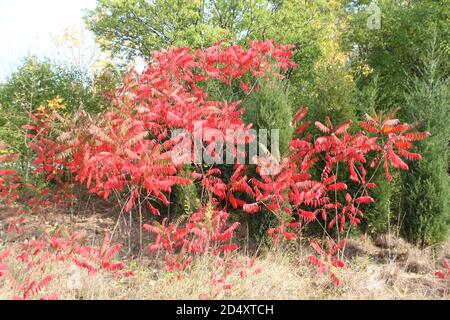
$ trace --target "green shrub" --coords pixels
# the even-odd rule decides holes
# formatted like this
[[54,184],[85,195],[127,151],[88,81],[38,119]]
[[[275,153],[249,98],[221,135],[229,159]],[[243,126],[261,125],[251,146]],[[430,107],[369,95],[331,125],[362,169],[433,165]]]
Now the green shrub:
[[29,122],[29,112],[34,111],[49,101],[59,97],[62,105],[64,105],[65,112],[73,112],[82,107],[88,112],[97,112],[103,109],[108,102],[101,94],[111,88],[115,83],[110,78],[110,88],[106,87],[104,83],[104,74],[94,78],[73,67],[68,67],[55,64],[48,60],[41,60],[31,57],[23,60],[16,71],[0,86],[0,138],[17,151],[23,153],[26,148],[21,127]]
[[259,79],[256,85],[257,87],[244,101],[245,112],[243,117],[245,122],[254,124],[253,129],[268,129],[268,135],[267,140],[269,149],[271,140],[270,129],[279,129],[279,147],[280,155],[285,154],[288,149],[288,143],[292,137],[293,132],[292,121],[292,109],[288,97],[288,92],[284,85],[283,81],[272,75],[271,77]]
[[[267,78],[258,80],[257,87],[244,101],[245,112],[243,116],[245,122],[254,124],[253,129],[267,129],[267,148],[271,150],[270,144],[271,140],[270,129],[279,129],[279,154],[280,156],[286,153],[288,149],[288,143],[292,137],[293,133],[292,120],[292,109],[288,97],[288,91],[285,87],[283,81],[273,76]],[[263,211],[259,214],[248,217],[250,235],[255,238],[257,242],[267,242],[267,229],[273,227],[278,224],[278,220],[272,213]]]
[[431,137],[419,143],[417,149],[423,154],[423,160],[410,165],[410,170],[402,175],[403,186],[402,199],[402,211],[403,217],[401,225],[401,232],[409,241],[423,245],[442,241],[447,239],[450,221],[450,196],[449,177],[447,172],[449,152],[448,143],[450,135],[450,112],[448,82],[442,79],[438,73],[439,60],[436,56],[435,50],[431,50],[425,64],[425,68],[420,76],[413,79],[410,92],[406,96],[406,106],[403,111],[405,119],[411,122],[420,121],[419,129],[431,132]]

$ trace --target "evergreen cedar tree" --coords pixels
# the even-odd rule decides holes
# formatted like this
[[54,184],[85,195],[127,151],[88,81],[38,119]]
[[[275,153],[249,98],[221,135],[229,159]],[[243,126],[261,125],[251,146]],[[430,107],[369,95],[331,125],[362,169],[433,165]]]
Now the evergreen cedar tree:
[[[387,179],[391,179],[391,168],[409,170],[406,161],[420,160],[421,155],[411,151],[414,142],[426,138],[428,133],[413,132],[414,126],[400,123],[399,119],[386,119],[381,115],[366,115],[355,133],[350,133],[351,120],[335,126],[330,123],[313,122],[318,132],[316,136],[304,134],[311,121],[304,121],[308,111],[307,107],[301,107],[294,117],[295,136],[289,143],[289,151],[277,164],[264,157],[257,158],[256,177],[248,178],[248,166],[235,163],[232,176],[226,181],[219,167],[196,165],[193,158],[188,159],[190,170],[170,159],[181,136],[170,135],[177,129],[183,129],[195,136],[194,123],[201,120],[203,127],[216,129],[225,134],[228,129],[245,130],[251,127],[240,119],[245,107],[241,101],[217,101],[209,98],[205,88],[206,81],[216,81],[240,87],[244,96],[257,89],[256,80],[278,70],[286,70],[296,66],[291,60],[293,46],[276,45],[271,41],[253,41],[246,50],[237,45],[226,47],[218,44],[204,50],[193,52],[186,47],[153,52],[148,68],[140,74],[133,70],[124,77],[123,86],[110,95],[111,107],[99,116],[91,116],[81,111],[71,120],[45,108],[31,115],[33,124],[24,127],[31,138],[31,147],[34,151],[36,172],[60,185],[59,202],[73,197],[66,185],[76,182],[87,187],[90,192],[105,198],[115,195],[124,212],[139,212],[142,227],[154,235],[154,240],[148,247],[149,252],[166,250],[166,269],[183,270],[189,266],[194,255],[212,253],[222,265],[227,263],[225,257],[238,248],[232,241],[239,222],[229,223],[230,209],[256,214],[264,207],[278,218],[279,226],[268,230],[275,243],[296,239],[303,224],[320,223],[328,239],[322,246],[312,241],[311,246],[318,255],[307,258],[319,273],[328,273],[334,283],[340,283],[332,269],[345,267],[344,262],[334,257],[345,247],[345,238],[336,244],[327,230],[335,229],[338,236],[359,223],[364,216],[362,206],[375,201],[369,191],[377,186],[367,174],[368,167],[384,170]],[[25,245],[24,264],[29,255],[45,251],[49,259],[73,259],[74,263],[92,273],[102,269],[113,271],[123,269],[124,265],[109,260],[118,251],[119,245],[106,250],[109,239],[99,249],[76,246],[77,235],[68,240],[53,238]],[[174,186],[194,183],[198,188],[204,205],[181,223],[175,224],[164,218],[161,222],[143,223],[143,209],[157,216],[162,214],[155,204],[169,205],[168,194]],[[1,169],[0,192],[10,203],[17,197],[15,171]],[[45,278],[40,282],[25,281],[22,298],[29,298],[52,279]],[[203,148],[214,156],[215,141],[203,136]],[[32,199],[35,208],[50,203]],[[231,274],[228,270],[217,282],[222,283]],[[231,269],[247,267],[233,261]],[[312,171],[322,172],[318,178],[313,177]],[[47,196],[48,190],[42,190],[41,197]],[[1,271],[0,276],[8,277],[7,271]],[[96,268],[91,261],[100,263]],[[239,151],[235,145],[234,156]]]

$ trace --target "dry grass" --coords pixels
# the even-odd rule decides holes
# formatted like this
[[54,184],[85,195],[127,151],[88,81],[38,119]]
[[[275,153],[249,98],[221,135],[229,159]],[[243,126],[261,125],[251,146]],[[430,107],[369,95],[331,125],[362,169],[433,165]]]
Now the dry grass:
[[[46,292],[59,292],[61,299],[250,299],[450,299],[450,284],[436,278],[434,274],[443,258],[450,258],[450,242],[439,247],[420,249],[404,242],[400,239],[378,239],[374,241],[364,237],[349,240],[344,257],[349,267],[336,271],[343,284],[336,286],[325,276],[317,276],[314,268],[307,264],[306,258],[310,253],[309,248],[301,246],[287,249],[271,249],[259,254],[255,266],[247,271],[247,276],[241,279],[238,269],[226,282],[232,285],[231,289],[223,290],[217,285],[210,285],[211,278],[220,274],[221,270],[211,257],[201,257],[195,260],[189,269],[179,278],[175,275],[161,270],[161,259],[149,258],[127,261],[135,276],[114,281],[109,275],[101,274],[91,276],[71,265],[58,266],[52,273],[61,275],[46,288]],[[98,234],[99,230],[90,227],[99,225],[108,228],[114,223],[103,216],[93,220],[69,221],[65,218],[43,217],[47,221],[59,221],[59,224],[81,226]],[[8,299],[13,295],[10,288],[4,281],[0,282],[0,299]],[[244,250],[233,258],[244,263],[249,259]],[[35,223],[36,228],[50,228],[38,218]],[[80,275],[75,287],[71,286],[74,277],[70,272]],[[260,268],[261,272],[254,274],[255,268]],[[33,234],[31,229],[25,233]],[[15,239],[19,242],[24,239]]]
[[[49,292],[56,291],[61,292],[61,299],[169,299],[173,300],[184,299],[391,299],[450,299],[449,286],[433,276],[433,272],[421,273],[408,272],[404,262],[392,261],[382,263],[365,252],[351,259],[349,266],[338,273],[342,281],[340,286],[332,285],[328,278],[316,276],[314,269],[309,266],[305,260],[294,257],[292,253],[288,254],[273,249],[257,259],[256,267],[262,270],[257,274],[250,273],[242,280],[237,271],[228,281],[233,287],[228,290],[219,290],[217,286],[210,285],[211,276],[219,272],[211,257],[204,257],[197,259],[190,269],[179,279],[172,274],[153,269],[151,261],[132,262],[131,265],[135,272],[134,276],[116,281],[105,275],[88,276],[81,270],[80,288],[70,289],[70,278],[63,276],[46,289]],[[12,296],[8,287],[3,285],[0,289],[0,299],[6,299]],[[236,258],[243,261],[247,258],[239,254]],[[66,265],[60,275],[71,266]]]

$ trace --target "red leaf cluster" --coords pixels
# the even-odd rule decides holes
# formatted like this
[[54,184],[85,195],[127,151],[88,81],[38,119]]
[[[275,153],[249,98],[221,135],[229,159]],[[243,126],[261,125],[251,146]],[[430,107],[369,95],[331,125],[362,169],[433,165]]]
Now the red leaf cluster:
[[44,236],[39,240],[28,240],[21,244],[20,248],[10,246],[10,248],[0,252],[0,279],[4,279],[11,287],[16,294],[12,298],[25,300],[38,298],[43,299],[56,299],[60,296],[57,292],[53,292],[45,294],[41,294],[44,289],[55,279],[64,279],[65,274],[58,274],[55,270],[61,270],[61,268],[52,268],[52,265],[66,263],[71,263],[83,269],[87,269],[89,276],[101,271],[110,272],[116,278],[122,276],[128,276],[133,273],[122,271],[125,267],[124,263],[114,261],[113,259],[121,248],[121,244],[111,245],[107,232],[104,238],[103,245],[99,247],[95,246],[83,245],[84,233],[76,233],[63,237],[61,234],[63,230],[59,229],[53,236]]
[[[51,179],[63,169],[68,169],[75,180],[85,185],[94,193],[106,198],[112,193],[127,193],[125,211],[129,211],[143,192],[145,199],[159,200],[166,206],[169,202],[166,195],[174,185],[191,183],[189,178],[184,176],[181,164],[172,161],[176,145],[183,136],[171,134],[181,129],[195,136],[194,123],[200,123],[205,127],[221,131],[224,137],[227,130],[245,131],[246,127],[240,117],[243,111],[239,106],[241,101],[225,102],[210,99],[204,87],[205,82],[215,80],[228,84],[237,80],[246,92],[253,85],[245,82],[262,76],[271,68],[287,69],[295,64],[290,61],[292,46],[274,45],[272,41],[257,41],[249,43],[249,50],[236,45],[225,47],[219,44],[201,51],[192,52],[187,48],[175,48],[152,53],[152,61],[144,72],[139,74],[133,70],[125,77],[123,86],[112,95],[112,107],[94,119],[86,115],[80,114],[77,124],[61,121],[66,132],[51,140],[51,120],[61,120],[55,112],[51,115],[39,114],[33,115],[35,126],[27,126],[27,130],[31,130],[35,141],[32,146],[36,153],[35,165]],[[242,206],[242,202],[234,198],[231,191],[212,173],[204,174],[196,177],[201,180],[202,185],[220,199],[230,196],[233,207]],[[210,151],[216,145],[208,136],[203,136],[203,147]],[[233,187],[252,190],[242,181]],[[187,162],[195,161],[195,153],[188,155]],[[150,204],[153,212],[158,213]]]
[[345,245],[346,239],[343,240],[336,244],[331,238],[327,238],[327,244],[328,250],[326,251],[315,242],[311,242],[311,246],[314,250],[319,256],[319,258],[312,255],[308,257],[308,261],[311,265],[315,266],[319,275],[327,272],[331,279],[336,285],[340,285],[340,279],[330,270],[333,268],[345,268],[345,263],[341,260],[334,257],[339,251],[343,249]]
[[198,255],[211,254],[218,256],[222,254],[226,255],[238,248],[236,244],[230,243],[239,224],[238,221],[228,225],[229,214],[227,212],[215,209],[211,203],[190,216],[186,222],[181,226],[173,224],[167,222],[165,217],[161,224],[155,221],[152,225],[144,224],[143,227],[155,235],[155,241],[147,247],[151,253],[160,250],[164,250],[168,253],[166,256],[166,268],[169,270],[183,270],[187,268],[192,261],[192,256]]
[[447,270],[441,271],[436,271],[435,276],[441,279],[446,280],[450,280],[450,264],[447,259],[444,259],[442,263],[442,266]]
[[[335,226],[339,232],[344,232],[347,220],[352,225],[358,225],[364,216],[360,206],[376,201],[368,193],[375,185],[367,174],[369,169],[368,158],[372,157],[382,162],[387,178],[390,179],[389,166],[407,171],[408,167],[402,157],[408,160],[419,160],[421,156],[408,150],[413,146],[411,142],[425,138],[428,134],[424,133],[411,132],[412,126],[400,124],[398,119],[390,120],[381,119],[377,122],[370,116],[366,114],[367,122],[360,122],[361,130],[354,133],[349,132],[351,122],[347,121],[335,127],[329,122],[328,126],[316,121],[315,125],[321,133],[314,138],[310,135],[303,137],[298,136],[291,140],[289,153],[269,175],[262,170],[266,165],[263,158],[257,169],[261,178],[251,180],[256,197],[251,206],[252,211],[258,211],[256,205],[263,206],[280,217],[280,231],[271,230],[271,235],[283,234],[286,223],[281,212],[286,212],[297,217],[299,222],[316,222],[319,216],[329,229]],[[295,116],[295,123],[303,133],[310,122],[300,123],[307,114],[307,108],[301,108]],[[314,170],[318,170],[322,173],[319,179],[312,179]],[[352,195],[346,192],[352,184],[357,191]],[[289,234],[285,234],[286,239],[295,237]],[[342,178],[345,172],[347,177]]]

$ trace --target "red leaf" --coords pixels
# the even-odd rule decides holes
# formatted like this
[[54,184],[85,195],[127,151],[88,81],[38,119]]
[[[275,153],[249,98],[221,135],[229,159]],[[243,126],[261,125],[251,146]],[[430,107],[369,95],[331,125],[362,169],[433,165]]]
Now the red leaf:
[[299,209],[300,216],[304,221],[311,222],[315,220],[316,218],[316,213],[314,212],[303,210]]
[[330,129],[328,128],[320,122],[318,121],[317,121],[314,123],[317,128],[322,132],[325,133],[329,133],[330,131]]
[[332,259],[332,265],[336,267],[343,268],[345,267],[345,263],[343,261],[336,259]]
[[253,203],[249,204],[244,204],[243,206],[243,210],[248,213],[255,213],[259,211],[260,209],[260,208],[257,203]]
[[331,273],[330,272],[330,276],[331,280],[335,283],[335,285],[339,286],[340,285],[340,281],[338,277],[335,274]]
[[249,90],[247,84],[245,82],[241,81],[240,83],[240,87],[243,89],[246,94],[250,93],[249,92]]
[[315,251],[321,255],[324,255],[325,254],[323,250],[317,243],[313,242],[311,242],[310,245]]
[[296,124],[300,122],[307,114],[308,113],[308,109],[307,107],[303,107],[299,109],[294,116],[294,124]]
[[134,202],[134,201],[133,197],[130,197],[130,198],[126,204],[124,208],[125,213],[126,212],[129,212]]
[[361,128],[369,132],[369,133],[376,134],[380,131],[375,127],[363,121],[359,121],[359,124]]
[[296,129],[295,134],[296,136],[297,134],[297,136],[302,134],[307,128],[310,124],[310,121],[305,121],[300,127]]
[[16,173],[16,171],[11,169],[0,169],[0,175],[15,175]]
[[430,136],[431,134],[428,132],[415,132],[411,133],[408,133],[404,135],[405,140],[408,141],[416,141],[424,139]]
[[228,245],[224,245],[220,246],[220,250],[226,252],[230,252],[238,249],[239,248],[238,245],[234,244],[226,244]]
[[30,125],[22,125],[21,128],[29,130],[36,130],[36,126]]
[[374,199],[372,197],[368,196],[363,196],[361,197],[360,197],[356,199],[355,200],[356,203],[361,204],[373,203],[374,201]]
[[353,199],[352,200],[352,196],[348,193],[346,193],[345,198],[348,203],[351,203]]
[[344,183],[338,183],[330,185],[327,187],[329,191],[336,191],[343,190],[347,190],[347,185]]

